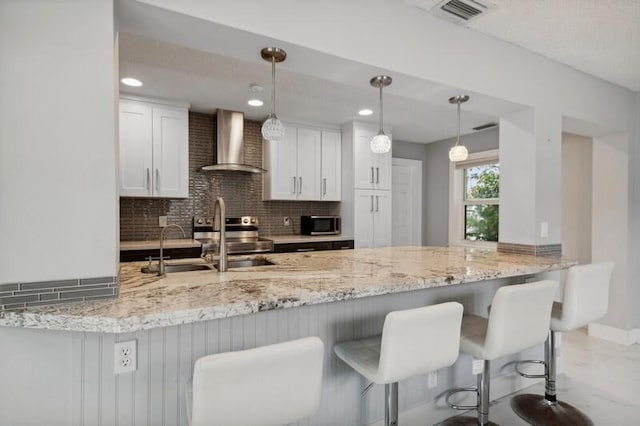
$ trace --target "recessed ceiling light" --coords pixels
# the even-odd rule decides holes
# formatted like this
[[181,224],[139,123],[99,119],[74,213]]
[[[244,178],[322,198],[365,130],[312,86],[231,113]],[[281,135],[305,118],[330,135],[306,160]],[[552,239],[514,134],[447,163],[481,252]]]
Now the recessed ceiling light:
[[253,100],[249,100],[248,103],[250,106],[259,107],[264,105],[263,101],[258,99],[251,99]]
[[359,111],[358,114],[362,116],[368,116],[373,114],[373,111],[370,109],[363,109]]
[[140,80],[133,78],[128,77],[120,79],[122,84],[133,87],[139,87],[143,85],[143,84]]

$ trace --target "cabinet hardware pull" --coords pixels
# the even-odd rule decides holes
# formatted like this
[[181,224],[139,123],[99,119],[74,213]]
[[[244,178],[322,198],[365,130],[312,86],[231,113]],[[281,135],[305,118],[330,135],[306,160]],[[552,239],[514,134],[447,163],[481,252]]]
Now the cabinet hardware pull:
[[379,167],[376,167],[376,183],[379,184]]
[[156,188],[156,191],[159,191],[160,189],[160,182],[159,169],[156,169],[156,180],[155,184]]
[[376,212],[380,211],[379,210],[379,196],[377,195],[375,196],[376,200]]
[[299,177],[299,190],[298,194],[302,194],[302,177]]
[[374,182],[374,167],[371,167],[371,182],[369,182],[373,184]]
[[297,182],[295,175],[293,178],[293,194],[295,195],[297,192],[297,184],[296,186]]
[[150,185],[151,177],[150,172],[150,168],[147,168],[146,171],[146,188],[149,192],[150,188],[151,190]]
[[313,248],[299,248],[295,250],[298,252],[304,252],[315,251],[315,249]]
[[340,249],[350,249],[351,247],[347,245],[348,246],[341,246]]
[[327,181],[327,179],[325,178],[323,178],[323,195],[326,195]]
[[371,203],[370,212],[373,212],[374,210],[374,201],[373,197],[374,199],[373,195],[369,196],[371,197]]

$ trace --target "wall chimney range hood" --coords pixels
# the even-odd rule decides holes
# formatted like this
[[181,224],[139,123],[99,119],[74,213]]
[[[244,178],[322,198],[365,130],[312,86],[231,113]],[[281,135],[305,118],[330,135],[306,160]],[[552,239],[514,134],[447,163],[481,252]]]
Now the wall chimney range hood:
[[230,171],[250,173],[263,173],[267,171],[261,168],[249,165],[244,163],[244,116],[242,112],[239,112],[217,109],[217,164],[201,167],[205,171]]

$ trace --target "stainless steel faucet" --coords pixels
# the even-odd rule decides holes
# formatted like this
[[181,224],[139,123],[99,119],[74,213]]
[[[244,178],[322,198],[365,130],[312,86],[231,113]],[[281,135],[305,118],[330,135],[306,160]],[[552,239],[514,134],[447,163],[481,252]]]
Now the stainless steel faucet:
[[219,258],[218,271],[221,272],[227,272],[227,260],[226,233],[226,216],[225,205],[224,201],[222,197],[218,197],[215,202],[214,207],[214,226],[217,218],[219,219],[220,234],[218,258]]
[[180,226],[176,224],[169,224],[162,229],[160,237],[160,250],[159,259],[158,276],[165,276],[165,268],[163,252],[164,247],[165,233],[167,229],[174,227],[180,229],[182,233],[184,238],[187,238],[184,229]]

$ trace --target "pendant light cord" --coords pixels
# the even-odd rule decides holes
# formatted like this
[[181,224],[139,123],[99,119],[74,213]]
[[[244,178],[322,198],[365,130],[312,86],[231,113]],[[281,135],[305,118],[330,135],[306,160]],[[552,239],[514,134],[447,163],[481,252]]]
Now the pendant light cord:
[[380,108],[380,115],[379,132],[380,134],[384,134],[383,127],[383,86],[381,81],[379,84],[379,88]]
[[460,102],[458,99],[457,106],[457,121],[458,119],[457,137],[456,146],[458,146],[460,142]]
[[272,106],[271,117],[275,117],[276,100],[275,89],[275,57],[272,57]]

